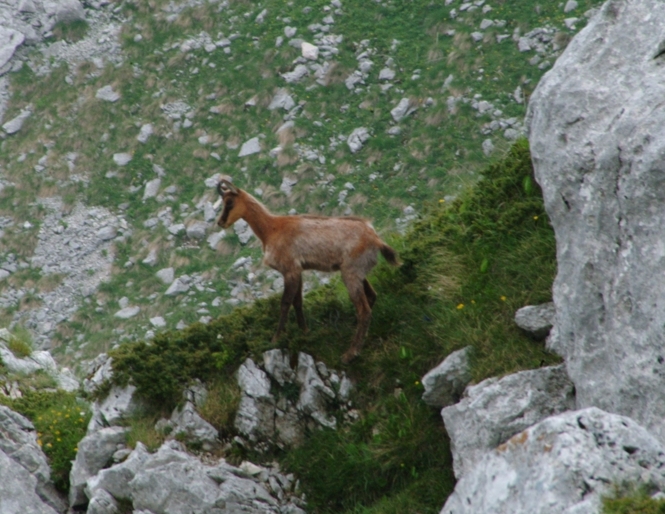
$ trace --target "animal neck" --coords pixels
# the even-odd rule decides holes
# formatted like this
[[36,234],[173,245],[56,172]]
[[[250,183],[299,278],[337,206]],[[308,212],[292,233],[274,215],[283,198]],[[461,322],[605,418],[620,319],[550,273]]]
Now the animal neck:
[[272,230],[274,217],[263,204],[262,204],[251,195],[243,191],[243,200],[245,204],[245,213],[243,217],[249,225],[254,233],[261,241],[265,245],[267,238]]

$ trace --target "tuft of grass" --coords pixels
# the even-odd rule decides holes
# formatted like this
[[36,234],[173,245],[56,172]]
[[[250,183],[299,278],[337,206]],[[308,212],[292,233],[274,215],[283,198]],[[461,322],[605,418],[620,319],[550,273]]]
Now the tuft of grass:
[[52,30],[54,38],[57,40],[64,40],[70,43],[74,43],[80,41],[86,36],[89,26],[88,22],[84,20],[76,20],[69,22],[60,22],[56,24]]
[[240,400],[241,393],[236,381],[227,377],[215,380],[210,386],[206,400],[199,410],[200,415],[211,424],[219,431],[221,439],[230,439],[235,433],[234,423]]
[[135,448],[138,442],[142,442],[149,451],[153,452],[157,450],[164,441],[167,434],[162,433],[155,429],[155,424],[162,416],[154,414],[146,416],[138,416],[130,418],[128,422],[129,431],[127,435],[127,444],[129,448]]
[[603,508],[601,513],[605,514],[665,514],[665,500],[652,498],[653,491],[649,491],[646,487],[637,488],[633,486],[624,486],[622,487],[616,487],[613,495],[609,497],[604,498],[602,504]]
[[32,337],[29,331],[23,327],[17,326],[7,344],[8,349],[18,358],[24,358],[29,357],[32,353]]

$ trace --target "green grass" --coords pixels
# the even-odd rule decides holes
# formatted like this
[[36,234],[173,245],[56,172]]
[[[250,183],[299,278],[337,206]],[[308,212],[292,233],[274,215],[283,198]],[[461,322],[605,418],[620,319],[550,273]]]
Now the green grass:
[[621,487],[617,487],[614,495],[603,499],[602,514],[661,514],[665,513],[665,500],[652,499],[647,488],[637,488],[634,486],[625,486]]
[[[514,310],[525,305],[548,301],[555,270],[554,236],[543,208],[541,194],[533,179],[528,144],[521,140],[500,160],[483,171],[483,179],[452,203],[435,201],[405,237],[390,239],[404,263],[396,270],[382,261],[370,278],[378,294],[368,338],[360,357],[344,369],[357,385],[353,400],[360,412],[359,420],[336,431],[313,431],[300,449],[273,455],[300,478],[312,512],[399,512],[400,505],[413,504],[416,512],[437,512],[454,486],[448,442],[439,413],[422,402],[420,378],[449,353],[470,344],[472,348],[472,374],[475,380],[556,363],[559,359],[521,333],[513,323]],[[231,388],[236,368],[247,356],[257,357],[272,346],[270,342],[278,317],[279,299],[277,295],[224,315],[206,325],[196,324],[186,330],[161,333],[150,343],[138,341],[112,351],[116,383],[132,382],[149,402],[170,409],[180,401],[183,388],[194,379]],[[334,369],[344,368],[339,358],[348,347],[357,321],[346,291],[338,280],[305,296],[305,313],[311,329],[307,335],[300,332],[292,316],[279,346],[292,352],[305,351]],[[233,436],[234,395],[214,406],[224,414],[209,418],[227,437]],[[266,458],[251,453],[244,457]]]

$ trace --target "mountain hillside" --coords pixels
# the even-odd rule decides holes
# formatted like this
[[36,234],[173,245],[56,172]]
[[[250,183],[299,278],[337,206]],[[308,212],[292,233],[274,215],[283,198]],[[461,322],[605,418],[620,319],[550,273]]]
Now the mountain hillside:
[[[280,275],[261,267],[258,244],[244,225],[225,232],[214,226],[215,176],[225,173],[277,212],[355,213],[370,217],[382,233],[401,231],[430,203],[448,202],[476,178],[488,159],[505,151],[521,132],[526,100],[538,81],[597,2],[587,0],[558,5],[521,2],[336,1],[329,2],[149,1],[114,3],[87,3],[84,20],[58,22],[43,42],[18,47],[1,82],[5,100],[0,103],[4,140],[0,147],[2,190],[0,201],[3,324],[24,326],[32,333],[36,347],[50,348],[61,362],[74,366],[120,343],[229,313],[235,306],[282,290]],[[329,278],[311,275],[307,287]]]

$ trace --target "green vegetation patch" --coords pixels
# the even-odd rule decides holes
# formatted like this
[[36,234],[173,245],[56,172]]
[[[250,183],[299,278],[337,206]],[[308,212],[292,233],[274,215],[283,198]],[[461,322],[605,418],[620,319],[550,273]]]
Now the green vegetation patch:
[[603,514],[665,514],[665,500],[652,498],[653,491],[650,491],[646,488],[637,488],[633,487],[618,487],[613,496],[603,499]]

